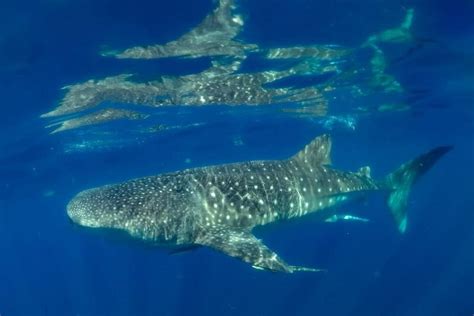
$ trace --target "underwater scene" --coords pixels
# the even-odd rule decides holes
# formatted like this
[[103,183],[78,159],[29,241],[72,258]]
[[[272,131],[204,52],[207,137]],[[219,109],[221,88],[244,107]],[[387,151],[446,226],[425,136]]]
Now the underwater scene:
[[2,97],[0,127],[0,316],[30,315],[117,316],[231,315],[414,316],[474,316],[474,2],[469,0],[368,0],[364,1],[258,0],[54,0],[24,1],[0,0],[0,90]]

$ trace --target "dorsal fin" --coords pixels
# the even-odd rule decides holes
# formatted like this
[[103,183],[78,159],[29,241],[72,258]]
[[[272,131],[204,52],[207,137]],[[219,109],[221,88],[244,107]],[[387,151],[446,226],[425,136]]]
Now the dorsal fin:
[[362,175],[360,176],[364,176],[368,178],[371,178],[371,170],[369,166],[365,166],[358,169],[357,174]]
[[331,150],[331,139],[329,135],[325,134],[316,138],[295,155],[291,158],[302,163],[307,163],[311,165],[327,165],[331,164],[330,154]]

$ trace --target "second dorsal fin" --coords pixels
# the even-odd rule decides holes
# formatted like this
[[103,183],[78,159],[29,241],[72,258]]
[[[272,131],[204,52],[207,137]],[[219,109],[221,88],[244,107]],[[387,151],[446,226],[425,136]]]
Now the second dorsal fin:
[[358,169],[360,170],[357,171],[357,175],[358,174],[365,177],[370,178],[371,178],[371,170],[369,166],[365,166]]
[[302,163],[307,163],[311,165],[327,165],[331,164],[330,154],[331,150],[331,139],[329,135],[325,134],[316,138],[295,155],[291,158]]

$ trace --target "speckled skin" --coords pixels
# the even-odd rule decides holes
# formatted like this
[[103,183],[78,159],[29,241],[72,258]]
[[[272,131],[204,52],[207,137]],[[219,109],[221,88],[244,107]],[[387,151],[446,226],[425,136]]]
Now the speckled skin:
[[112,228],[126,231],[133,237],[149,242],[159,244],[165,243],[175,245],[202,245],[211,247],[252,264],[256,268],[287,272],[312,269],[290,266],[252,235],[251,231],[255,226],[268,224],[272,222],[305,215],[311,212],[324,210],[346,199],[354,192],[377,190],[381,188],[367,173],[346,173],[329,168],[330,138],[325,135],[317,138],[291,159],[278,161],[256,161],[191,169],[162,175],[143,178],[92,189],[81,192],[70,202],[67,208],[69,217],[78,224],[88,227]]
[[162,58],[176,56],[191,57],[193,58],[207,56],[220,56],[224,55],[228,56],[243,57],[247,52],[255,50],[258,46],[250,44],[246,44],[233,40],[240,32],[244,23],[241,17],[234,13],[235,5],[233,0],[219,0],[219,5],[198,25],[187,33],[175,40],[162,45],[154,45],[146,47],[133,47],[119,53],[107,53],[104,55],[111,55],[120,58],[147,59]]
[[294,67],[281,71],[267,71],[252,73],[232,73],[240,67],[240,61],[236,61],[226,64],[213,63],[213,66],[200,73],[176,77],[162,77],[158,80],[141,83],[130,80],[130,75],[120,75],[97,80],[92,80],[64,87],[68,91],[56,109],[42,115],[43,118],[53,117],[82,112],[96,107],[108,101],[114,103],[124,103],[157,108],[164,106],[204,106],[208,105],[251,106],[257,106],[295,102],[305,105],[318,104],[325,99],[323,95],[322,87],[305,87],[301,88],[289,87],[272,88],[265,85],[280,79],[299,74],[312,73],[322,73],[334,70],[334,67],[328,67],[322,63],[303,62]]

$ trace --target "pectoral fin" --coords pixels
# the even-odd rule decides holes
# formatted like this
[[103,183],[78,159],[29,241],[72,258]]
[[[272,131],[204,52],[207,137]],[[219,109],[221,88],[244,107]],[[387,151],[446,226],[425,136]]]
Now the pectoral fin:
[[324,270],[303,267],[291,266],[286,263],[275,253],[266,246],[249,231],[237,230],[226,227],[216,227],[205,231],[197,238],[196,243],[202,245],[210,247],[222,252],[230,256],[237,258],[250,264],[257,269],[268,270],[276,272],[281,272],[292,273],[298,271],[310,271],[315,272]]

